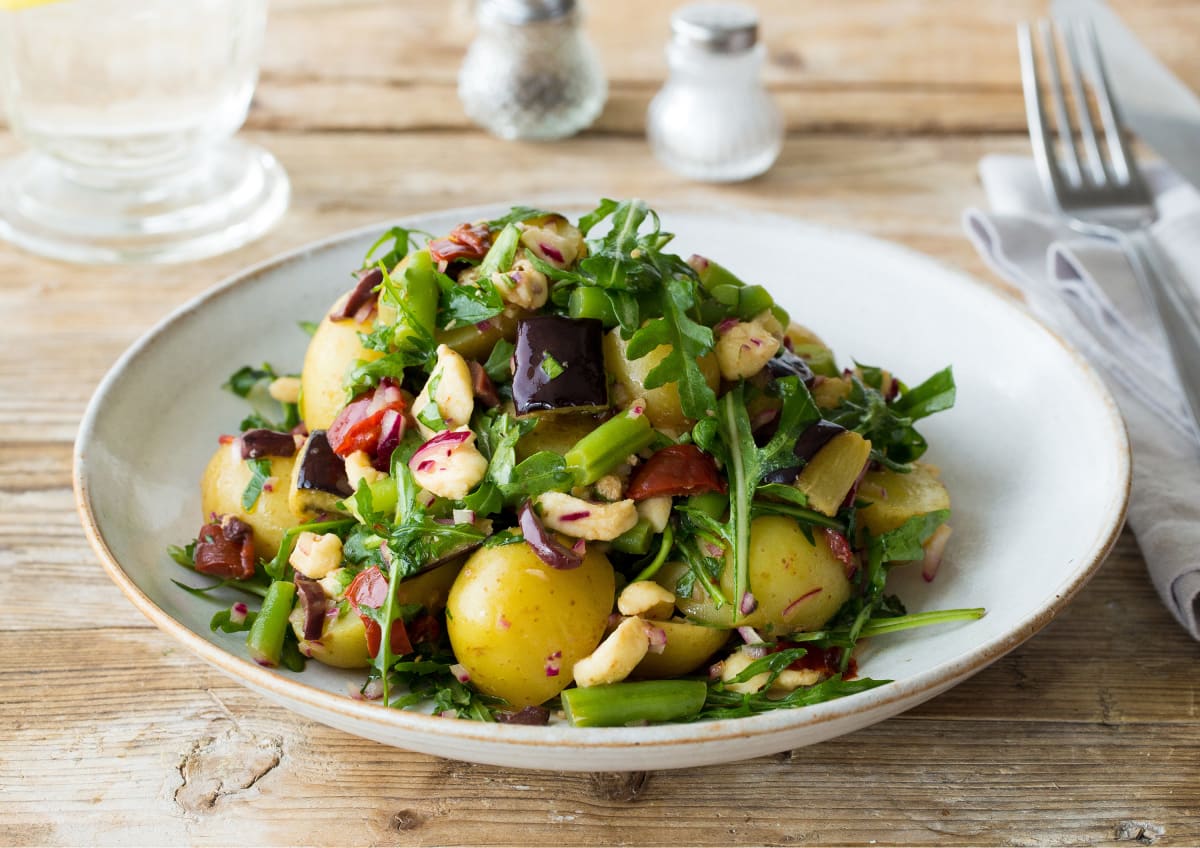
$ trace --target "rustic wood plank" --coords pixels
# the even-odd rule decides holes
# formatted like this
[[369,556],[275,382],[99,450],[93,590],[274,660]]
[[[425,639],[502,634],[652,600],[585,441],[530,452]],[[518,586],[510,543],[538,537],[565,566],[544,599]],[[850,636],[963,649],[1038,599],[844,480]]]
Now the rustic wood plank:
[[[402,840],[408,844],[564,845],[627,842],[646,845],[781,844],[798,841],[893,844],[1110,844],[1125,821],[1160,829],[1171,844],[1189,844],[1200,836],[1194,809],[1200,801],[1200,739],[1191,724],[1175,721],[1097,723],[1079,715],[1036,722],[945,717],[929,706],[848,737],[785,754],[721,767],[656,773],[632,781],[476,766],[393,750],[287,715],[144,631],[107,629],[89,634],[90,663],[80,668],[77,636],[48,634],[42,641],[39,675],[0,670],[4,757],[0,764],[0,842],[22,842],[21,834],[43,834],[43,842],[109,844],[120,839],[146,842],[286,844],[296,838],[298,816],[307,835],[336,833],[339,843]],[[961,687],[978,702],[988,700],[1010,683],[997,667]],[[12,656],[18,634],[0,634],[0,648]],[[624,785],[629,798],[613,798],[613,788]],[[1030,815],[1031,794],[1042,815]],[[28,711],[28,694],[40,705]]]

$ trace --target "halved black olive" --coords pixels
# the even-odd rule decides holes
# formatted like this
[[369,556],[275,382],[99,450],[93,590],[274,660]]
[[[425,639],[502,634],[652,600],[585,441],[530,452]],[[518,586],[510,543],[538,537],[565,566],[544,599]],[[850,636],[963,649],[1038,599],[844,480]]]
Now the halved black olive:
[[518,320],[513,383],[513,396],[516,412],[521,415],[532,413],[568,409],[575,411],[599,411],[608,407],[607,378],[605,372],[602,346],[603,324],[595,318],[574,319],[556,316],[538,316]]
[[801,356],[786,348],[781,348],[778,354],[767,362],[766,368],[773,378],[793,376],[799,377],[806,386],[810,386],[814,380],[814,373],[809,365]]
[[323,631],[327,607],[327,599],[322,587],[317,581],[298,573],[294,577],[294,581],[300,606],[303,612],[304,621],[303,626],[303,639],[308,640],[320,639]]
[[296,451],[296,443],[292,434],[264,429],[251,429],[240,435],[241,455],[243,459],[261,458],[265,456],[292,457]]
[[795,455],[806,462],[810,461],[824,446],[840,433],[845,432],[845,428],[839,425],[824,419],[821,419],[811,425],[803,432],[798,440],[794,449]]

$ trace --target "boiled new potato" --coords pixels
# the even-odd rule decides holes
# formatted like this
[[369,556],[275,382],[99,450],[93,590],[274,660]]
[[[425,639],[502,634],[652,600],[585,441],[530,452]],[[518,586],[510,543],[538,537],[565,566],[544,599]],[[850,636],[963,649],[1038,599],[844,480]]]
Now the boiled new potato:
[[[689,421],[683,414],[677,385],[673,381],[649,390],[644,387],[645,378],[670,352],[670,345],[661,345],[639,359],[629,360],[626,356],[626,343],[617,327],[605,335],[603,345],[606,370],[613,379],[612,398],[615,405],[622,406],[640,396],[646,400],[648,418],[653,426],[680,432],[689,427]],[[697,361],[707,384],[715,391],[719,387],[720,371],[715,355],[710,352]]]
[[[289,618],[304,654],[327,665],[342,668],[363,668],[369,666],[371,661],[367,646],[365,627],[360,617],[347,605],[338,616],[326,618],[323,631],[319,640],[307,641],[302,638],[304,620],[301,608],[298,603]],[[448,564],[401,582],[396,593],[397,604],[418,604],[431,612],[437,612],[443,608],[450,589],[458,573],[458,565]]]
[[562,571],[548,566],[523,542],[480,549],[469,558],[451,589],[447,605],[447,629],[455,655],[468,672],[473,685],[486,694],[500,697],[516,708],[544,703],[571,683],[574,664],[592,653],[600,642],[613,604],[615,585],[613,569],[604,554],[590,548],[580,567]]
[[676,619],[669,621],[652,621],[649,625],[662,629],[666,635],[666,644],[662,653],[648,652],[634,670],[632,677],[655,678],[671,678],[687,674],[698,668],[726,642],[729,636],[729,630],[704,626]]
[[236,516],[253,528],[256,556],[265,559],[273,558],[277,552],[285,531],[301,523],[288,504],[289,485],[295,457],[270,457],[270,478],[259,495],[252,511],[245,511],[242,506],[242,497],[253,475],[248,462],[241,459],[239,443],[221,445],[211,458],[201,478],[201,502],[203,519],[207,522],[212,514]]
[[327,617],[320,640],[307,641],[303,639],[304,614],[298,605],[289,616],[289,621],[299,641],[299,648],[303,654],[326,665],[341,668],[364,668],[370,666],[371,658],[368,651],[364,624],[359,616],[348,605],[335,617]]
[[342,380],[358,360],[372,361],[381,357],[383,353],[362,347],[359,337],[359,333],[369,333],[373,328],[370,322],[356,322],[351,319],[333,321],[329,315],[338,312],[348,297],[348,293],[337,300],[323,318],[309,343],[301,374],[300,415],[310,430],[327,429],[346,401]]
[[[814,544],[810,544],[794,520],[781,516],[763,516],[752,521],[749,560],[749,586],[758,606],[750,615],[735,616],[732,562],[727,560],[720,583],[721,590],[734,602],[717,609],[697,582],[690,597],[678,598],[677,607],[688,617],[704,624],[726,627],[745,625],[764,629],[774,636],[817,629],[824,625],[850,596],[851,588],[844,564],[835,557],[824,532],[814,531]],[[664,570],[663,579],[677,579],[679,572],[677,566],[675,571]]]
[[858,491],[858,497],[872,504],[859,512],[859,522],[876,536],[899,527],[911,517],[934,511],[950,508],[950,496],[931,466],[916,463],[908,474],[887,470],[870,471],[865,474]]
[[574,413],[561,413],[553,415],[536,416],[537,425],[516,442],[516,455],[519,462],[539,451],[549,451],[562,455],[566,454],[577,442],[599,426],[599,420],[593,415]]

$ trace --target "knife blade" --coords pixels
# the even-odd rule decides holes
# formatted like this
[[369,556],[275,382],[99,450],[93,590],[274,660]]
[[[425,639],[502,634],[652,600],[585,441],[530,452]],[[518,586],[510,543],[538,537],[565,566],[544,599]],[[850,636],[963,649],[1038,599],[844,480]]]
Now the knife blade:
[[1085,20],[1092,23],[1101,46],[1108,77],[1126,124],[1177,171],[1195,187],[1200,188],[1200,99],[1149,51],[1102,0],[1052,0],[1051,15],[1060,22]]

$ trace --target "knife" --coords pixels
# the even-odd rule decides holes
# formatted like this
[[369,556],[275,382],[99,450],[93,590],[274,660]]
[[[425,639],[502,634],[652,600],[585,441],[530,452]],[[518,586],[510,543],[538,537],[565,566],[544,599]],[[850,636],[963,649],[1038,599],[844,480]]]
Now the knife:
[[1053,0],[1051,14],[1060,22],[1084,20],[1091,22],[1102,47],[1108,78],[1127,125],[1193,186],[1200,188],[1200,99],[1141,44],[1115,13],[1101,0]]

